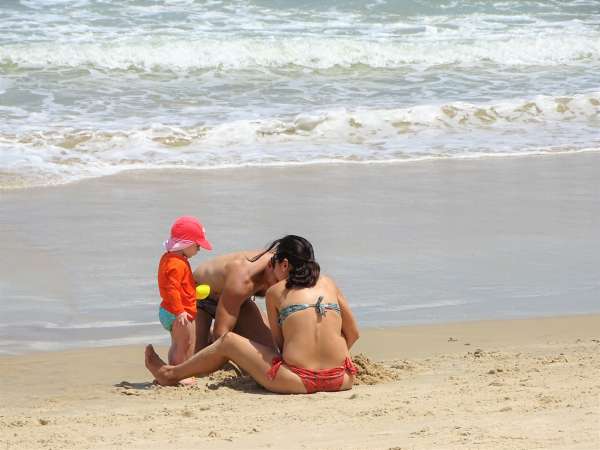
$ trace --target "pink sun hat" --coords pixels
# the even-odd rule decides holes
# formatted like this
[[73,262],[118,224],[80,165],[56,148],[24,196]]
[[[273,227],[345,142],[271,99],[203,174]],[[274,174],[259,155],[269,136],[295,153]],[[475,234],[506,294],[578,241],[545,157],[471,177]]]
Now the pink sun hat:
[[182,250],[192,245],[198,245],[207,250],[212,250],[212,245],[206,238],[205,230],[203,226],[195,217],[189,216],[184,216],[177,218],[171,228],[171,234],[169,239],[165,243],[165,247],[167,251],[177,251]]

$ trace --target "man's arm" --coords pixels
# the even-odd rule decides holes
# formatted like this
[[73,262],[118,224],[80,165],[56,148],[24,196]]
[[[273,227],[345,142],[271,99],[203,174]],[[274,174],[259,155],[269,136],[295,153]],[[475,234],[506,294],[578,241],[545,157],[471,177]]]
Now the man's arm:
[[244,271],[240,263],[235,263],[230,269],[225,279],[224,285],[218,302],[213,332],[214,340],[220,337],[225,333],[234,329],[237,322],[241,306],[245,300],[252,296],[254,287],[250,278]]

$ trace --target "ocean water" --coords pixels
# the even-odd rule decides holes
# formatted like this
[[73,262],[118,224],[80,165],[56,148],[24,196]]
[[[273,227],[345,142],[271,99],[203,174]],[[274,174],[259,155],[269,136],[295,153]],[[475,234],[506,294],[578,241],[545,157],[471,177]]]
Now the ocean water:
[[181,167],[208,170],[227,167],[341,162],[364,163],[439,158],[474,158],[509,155],[594,151],[600,150],[600,3],[595,0],[564,1],[346,0],[230,0],[226,1],[156,0],[6,0],[0,4],[0,189],[57,184],[134,169]]
[[[201,171],[208,189],[197,193],[219,253],[262,245],[285,232],[307,233],[323,256],[324,267],[335,275],[347,292],[362,327],[458,320],[598,312],[598,245],[593,232],[600,224],[597,204],[600,188],[589,173],[579,182],[581,167],[573,163],[557,167],[556,153],[600,153],[600,2],[596,0],[555,1],[355,0],[7,0],[0,2],[0,236],[5,256],[0,259],[0,354],[89,346],[168,341],[156,318],[155,264],[170,220],[183,211],[161,196],[161,189],[135,193],[111,184],[82,186],[81,199],[61,185],[135,169],[184,168]],[[279,215],[264,206],[256,209],[233,199],[242,188],[261,196],[262,175],[249,175],[260,166],[277,166],[277,176],[294,178],[295,187],[311,186],[302,219],[276,195],[281,183],[269,181],[266,199],[287,213]],[[472,159],[496,160],[533,154],[546,163],[537,183],[526,183],[515,159],[499,180],[477,179],[480,185],[461,185],[459,176],[472,177]],[[292,174],[288,166],[327,164],[333,169],[331,192],[341,198],[319,199],[320,177]],[[410,161],[415,185],[405,185],[393,170],[379,180],[372,170]],[[343,172],[350,165],[362,165],[382,187],[359,186],[354,173]],[[464,168],[428,173],[433,160],[452,160]],[[216,170],[233,178],[231,190],[213,181]],[[369,245],[348,248],[356,233],[367,234]],[[114,258],[122,251],[120,238],[134,245],[128,259]],[[330,223],[313,224],[319,208],[331,212]],[[353,194],[370,214],[352,216]],[[485,193],[500,203],[500,212],[486,202]],[[77,239],[91,236],[89,249]],[[118,224],[125,224],[138,234],[128,234]],[[223,214],[211,201],[230,209]],[[358,189],[348,195],[342,186]],[[519,192],[531,186],[540,192]]]

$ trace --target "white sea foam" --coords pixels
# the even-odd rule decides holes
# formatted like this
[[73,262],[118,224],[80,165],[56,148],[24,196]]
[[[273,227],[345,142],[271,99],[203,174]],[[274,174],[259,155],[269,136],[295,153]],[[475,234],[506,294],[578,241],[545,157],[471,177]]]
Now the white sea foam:
[[123,321],[98,321],[100,322],[77,323],[64,324],[46,323],[44,328],[51,329],[61,329],[65,330],[72,329],[87,329],[110,328],[136,327],[145,326],[150,326],[159,324],[159,321],[147,322]]
[[112,328],[151,326],[159,324],[159,321],[145,322],[128,321],[102,321],[83,323],[70,323],[60,324],[52,322],[42,321],[29,321],[13,322],[0,324],[0,328],[15,327],[30,327],[46,329],[58,329],[62,330],[79,329],[89,329]]
[[[0,50],[0,186],[5,188],[60,183],[127,170],[175,167],[203,169],[260,165],[310,164],[328,162],[362,163],[574,151],[598,147],[599,98],[596,66],[600,67],[600,32],[593,14],[557,4],[545,5],[445,3],[439,15],[438,4],[406,5],[382,3],[355,6],[288,2],[213,1],[200,7],[192,1],[155,2],[152,6],[113,2],[46,0],[22,3],[28,10],[8,8],[0,29],[4,37]],[[509,71],[519,78],[514,84],[505,82]],[[592,4],[584,2],[577,5],[587,12]]]
[[5,93],[7,89],[7,88],[11,87],[13,83],[11,81],[0,77],[0,95]]
[[362,65],[374,68],[399,68],[416,65],[425,67],[452,64],[467,66],[489,64],[541,66],[582,65],[600,61],[600,32],[589,36],[562,35],[513,37],[508,39],[494,39],[472,42],[460,41],[417,41],[413,42],[330,37],[297,37],[273,39],[255,38],[243,38],[182,40],[148,38],[144,39],[137,37],[131,41],[103,43],[36,43],[4,45],[0,48],[0,62],[15,64],[23,68],[86,67],[98,69],[184,71],[214,69],[228,70],[280,68],[295,66],[313,69],[326,69]]
[[[451,4],[424,6],[423,14],[416,3],[406,10],[402,4],[371,3],[363,9],[355,5],[345,8],[343,4],[282,2],[274,4],[241,1],[231,2],[215,1],[201,4],[185,1],[157,2],[151,5],[126,2],[58,1],[22,2],[29,10],[7,8],[0,31],[5,37],[0,48],[0,61],[28,68],[87,67],[101,69],[169,70],[278,68],[292,66],[317,69],[363,65],[375,68],[394,68],[416,65],[428,66],[445,64],[478,65],[491,62],[501,65],[542,65],[583,64],[600,59],[600,34],[594,14],[579,14],[571,8],[556,4],[522,6],[518,2],[484,5],[473,4],[455,7]],[[426,14],[441,7],[444,14]],[[582,2],[581,8],[588,6],[594,3]]]
[[460,300],[447,300],[436,302],[416,304],[387,306],[384,309],[385,311],[390,312],[415,311],[415,310],[424,309],[451,308],[450,307],[465,305],[469,303],[464,300]]
[[137,335],[112,338],[69,341],[64,340],[50,341],[25,341],[14,343],[4,341],[0,341],[0,346],[15,346],[24,347],[29,351],[57,351],[71,348],[86,347],[95,347],[118,346],[152,343],[165,343],[168,334],[163,333],[159,334],[136,336]]
[[4,187],[60,183],[92,176],[109,175],[126,169],[185,168],[217,169],[228,167],[335,162],[364,162],[418,160],[429,158],[459,158],[501,155],[538,154],[588,150],[600,147],[598,131],[600,116],[600,92],[566,97],[541,96],[482,104],[459,102],[425,105],[389,110],[361,108],[352,111],[344,108],[299,114],[291,118],[270,118],[251,120],[236,120],[219,124],[181,127],[156,124],[152,127],[109,131],[61,129],[18,133],[0,132],[0,178]]

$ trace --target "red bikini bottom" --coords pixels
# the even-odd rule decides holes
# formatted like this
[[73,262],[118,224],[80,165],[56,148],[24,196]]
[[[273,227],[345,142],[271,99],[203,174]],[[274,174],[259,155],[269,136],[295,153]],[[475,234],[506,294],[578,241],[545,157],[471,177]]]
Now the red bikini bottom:
[[282,364],[300,377],[306,389],[307,393],[312,393],[326,391],[339,391],[343,383],[345,372],[354,375],[357,373],[357,369],[350,358],[346,357],[342,366],[329,369],[314,370],[306,369],[290,365],[286,363],[279,357],[274,357],[272,361],[272,365],[270,369],[267,373],[267,377],[271,380],[273,380]]

